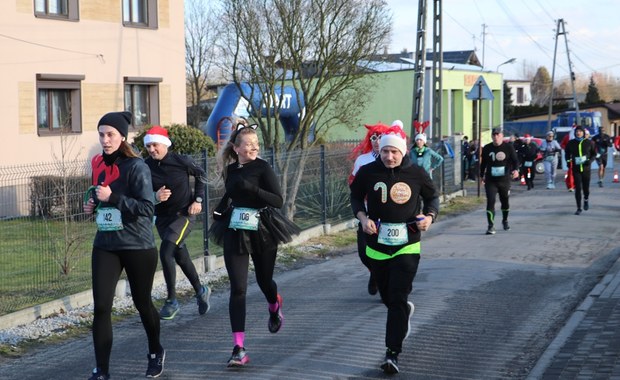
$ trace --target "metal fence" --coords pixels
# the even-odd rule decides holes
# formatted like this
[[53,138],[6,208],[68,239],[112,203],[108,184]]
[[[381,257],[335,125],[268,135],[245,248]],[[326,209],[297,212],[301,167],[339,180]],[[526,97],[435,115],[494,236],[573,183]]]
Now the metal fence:
[[[28,307],[90,289],[91,285],[90,257],[95,227],[91,216],[82,213],[83,194],[90,184],[90,166],[88,161],[66,163],[62,162],[6,167],[0,167],[0,316]],[[269,162],[284,184],[283,192],[293,220],[303,229],[323,224],[335,224],[352,219],[347,181],[352,165],[348,156],[356,142],[342,142],[303,151],[275,155],[272,151],[263,152],[262,158]],[[224,190],[217,185],[216,164],[214,157],[194,157],[209,173],[205,207],[186,243],[193,259],[204,255],[221,255],[221,248],[208,243],[207,234],[209,219],[205,218],[221,199]],[[442,169],[434,173],[434,180],[443,193],[449,193],[462,188],[458,154],[456,160],[446,155]]]

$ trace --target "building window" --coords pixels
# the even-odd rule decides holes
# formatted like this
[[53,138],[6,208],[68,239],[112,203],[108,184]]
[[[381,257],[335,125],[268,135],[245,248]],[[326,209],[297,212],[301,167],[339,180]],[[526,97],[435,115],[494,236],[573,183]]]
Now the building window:
[[34,0],[35,17],[61,19],[75,21],[79,20],[79,4],[78,0]]
[[516,103],[518,104],[522,104],[525,102],[524,97],[524,89],[521,87],[517,87],[517,96]]
[[159,83],[163,80],[160,78],[124,77],[124,96],[125,110],[131,112],[133,116],[132,127],[139,128],[148,125],[156,125],[160,123],[159,104]]
[[158,27],[157,1],[155,0],[123,0],[123,23],[125,26],[140,27],[155,29]]
[[81,82],[85,77],[82,75],[66,75],[44,74],[37,74],[37,131],[39,136],[67,133],[81,133],[82,129],[81,124]]

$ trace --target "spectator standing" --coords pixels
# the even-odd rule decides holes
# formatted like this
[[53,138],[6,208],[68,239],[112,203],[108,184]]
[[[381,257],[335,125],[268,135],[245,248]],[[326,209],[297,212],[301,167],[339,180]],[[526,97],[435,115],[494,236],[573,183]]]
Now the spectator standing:
[[426,135],[423,133],[418,133],[415,137],[415,144],[411,153],[415,163],[429,173],[432,179],[432,171],[441,165],[444,159],[443,156],[436,152],[426,145],[427,139]]
[[96,366],[89,380],[106,380],[110,378],[109,364],[113,338],[111,317],[115,288],[124,269],[131,289],[131,296],[147,336],[148,348],[146,377],[159,377],[164,370],[165,351],[160,342],[160,319],[151,297],[151,292],[158,259],[152,227],[154,211],[151,175],[147,166],[126,141],[132,115],[128,112],[112,112],[104,115],[98,123],[99,141],[104,152],[91,159],[93,184],[87,193],[84,209],[85,214],[96,213],[97,231],[93,242],[92,259],[92,288],[94,304],[94,315],[92,329]]
[[[203,316],[209,309],[209,299],[211,291],[208,286],[203,286],[189,253],[185,241],[195,223],[196,217],[202,210],[203,196],[207,179],[205,171],[200,167],[188,156],[178,154],[169,150],[172,143],[168,135],[168,130],[160,126],[154,126],[147,131],[144,137],[144,145],[150,157],[145,160],[150,170],[152,176],[153,190],[155,194],[155,225],[161,239],[161,244],[159,252],[163,272],[167,288],[167,298],[160,312],[160,318],[166,320],[173,319],[180,309],[176,296],[176,264],[180,267],[194,289],[199,313]],[[190,186],[190,176],[194,178],[194,192]]]
[[499,195],[501,208],[503,229],[507,231],[510,227],[508,222],[509,208],[509,196],[511,185],[511,179],[518,178],[519,172],[518,173],[519,162],[513,144],[502,141],[504,136],[502,129],[498,127],[492,129],[492,142],[484,146],[482,152],[480,170],[480,176],[483,178],[487,200],[486,212],[487,216],[488,228],[486,232],[487,235],[493,235],[497,232],[494,227],[495,219],[495,204],[496,196]]
[[[392,127],[380,138],[380,159],[361,167],[351,185],[351,199],[352,211],[361,224],[366,235],[366,254],[370,259],[373,274],[376,279],[381,300],[387,308],[387,316],[385,342],[387,347],[385,357],[381,367],[385,373],[391,374],[398,373],[398,356],[402,349],[402,343],[409,335],[411,326],[410,321],[415,307],[408,299],[417,270],[421,251],[420,247],[421,231],[426,231],[435,219],[439,209],[438,193],[428,173],[420,167],[412,163],[407,151],[406,135],[401,129]],[[420,198],[425,206],[421,210]]]
[[[575,215],[581,214],[582,210],[588,210],[589,208],[589,188],[591,176],[591,162],[596,156],[595,148],[591,141],[585,138],[585,130],[583,126],[578,125],[575,129],[575,138],[568,142],[565,151],[565,158],[568,163],[572,163],[572,172],[574,177],[575,189],[575,199],[577,204],[577,208]],[[583,193],[583,209],[582,208],[582,191]]]
[[466,181],[469,177],[469,173],[471,161],[470,143],[469,142],[468,136],[463,136],[461,143],[461,153],[463,169],[463,175],[462,179]]

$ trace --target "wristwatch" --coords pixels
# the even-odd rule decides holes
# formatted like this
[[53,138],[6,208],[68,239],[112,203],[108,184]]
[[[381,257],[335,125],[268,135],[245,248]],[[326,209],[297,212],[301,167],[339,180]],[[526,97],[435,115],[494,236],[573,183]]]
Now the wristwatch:
[[195,200],[196,203],[201,203],[203,202],[203,198],[201,197],[196,197]]

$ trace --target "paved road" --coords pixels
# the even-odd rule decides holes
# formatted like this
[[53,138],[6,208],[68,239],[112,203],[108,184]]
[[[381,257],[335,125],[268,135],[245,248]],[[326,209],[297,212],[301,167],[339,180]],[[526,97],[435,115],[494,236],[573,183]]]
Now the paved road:
[[[617,260],[620,232],[617,221],[620,209],[617,201],[620,185],[610,183],[604,188],[592,188],[590,210],[576,217],[573,195],[562,189],[546,190],[537,188],[529,192],[516,184],[511,201],[511,231],[498,230],[496,236],[485,236],[486,222],[483,209],[436,223],[423,239],[423,256],[412,296],[416,306],[412,333],[400,357],[402,379],[525,379],[582,301]],[[266,304],[254,283],[249,289],[246,345],[252,362],[244,368],[230,371],[225,364],[232,348],[227,309],[227,289],[214,292],[211,311],[204,317],[197,316],[194,303],[183,305],[179,318],[162,323],[162,341],[168,351],[164,379],[375,379],[386,378],[378,368],[384,352],[384,327],[386,312],[378,298],[366,294],[366,275],[353,248],[349,247],[342,255],[278,273],[276,279],[284,297],[285,325],[279,334],[268,333]],[[49,344],[20,359],[0,361],[0,379],[86,379],[94,364],[91,339],[88,335],[58,344]],[[144,334],[137,317],[115,324],[115,338],[111,364],[112,379],[142,379],[147,361]]]

